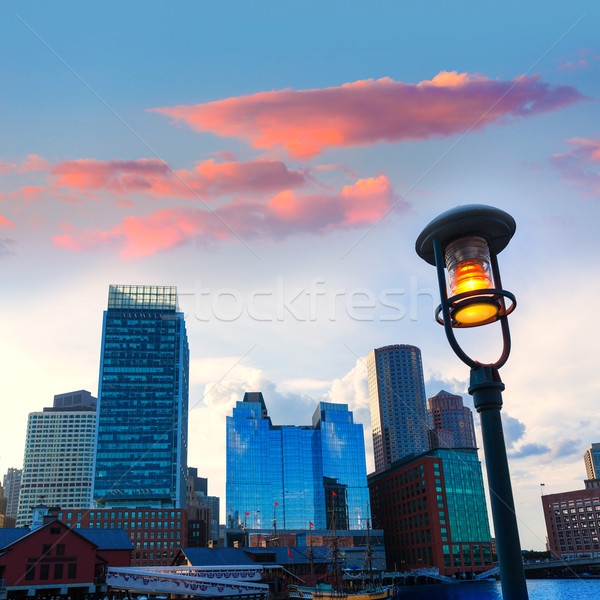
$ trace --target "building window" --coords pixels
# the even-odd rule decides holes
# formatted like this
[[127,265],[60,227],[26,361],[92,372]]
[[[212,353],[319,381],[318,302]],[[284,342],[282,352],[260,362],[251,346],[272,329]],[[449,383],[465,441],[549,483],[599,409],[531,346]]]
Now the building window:
[[43,544],[42,547],[42,553],[43,555],[50,554],[51,546],[50,544]]
[[35,576],[35,565],[31,565],[31,566],[27,568],[25,575],[25,580],[28,581],[34,580]]
[[55,564],[54,567],[54,579],[61,579],[63,576],[63,564]]
[[40,571],[39,576],[40,580],[47,580],[49,577],[49,565],[47,564],[43,564],[41,565],[40,566]]
[[68,564],[68,573],[67,578],[72,579],[76,578],[77,570],[77,564]]
[[65,554],[65,544],[58,544],[56,548],[56,554],[61,556]]

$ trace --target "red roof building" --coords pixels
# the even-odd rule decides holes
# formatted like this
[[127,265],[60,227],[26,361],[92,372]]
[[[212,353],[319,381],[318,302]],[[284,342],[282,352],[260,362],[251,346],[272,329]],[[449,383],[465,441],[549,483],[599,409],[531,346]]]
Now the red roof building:
[[110,566],[129,566],[131,561],[132,544],[123,531],[101,532],[72,529],[55,518],[45,517],[43,525],[32,530],[26,528],[0,529],[0,599],[16,593],[23,595],[58,594],[77,594],[89,592],[104,591],[100,588],[106,569]]

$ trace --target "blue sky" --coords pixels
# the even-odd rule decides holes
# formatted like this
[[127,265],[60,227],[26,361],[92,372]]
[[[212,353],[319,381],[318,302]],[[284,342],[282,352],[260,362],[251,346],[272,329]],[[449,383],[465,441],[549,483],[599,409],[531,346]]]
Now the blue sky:
[[[458,204],[485,203],[505,209],[518,220],[515,238],[499,258],[505,286],[517,295],[519,305],[512,318],[513,355],[504,369],[506,426],[523,547],[543,548],[545,535],[538,483],[550,492],[582,488],[584,449],[598,438],[598,326],[591,311],[599,291],[597,230],[600,190],[600,55],[598,7],[591,2],[484,5],[478,3],[411,5],[387,2],[276,3],[202,3],[82,5],[4,2],[0,28],[2,71],[0,159],[0,256],[2,319],[0,396],[5,404],[0,450],[0,471],[21,465],[27,414],[50,404],[54,394],[79,389],[97,390],[101,321],[110,282],[178,285],[189,329],[191,356],[190,464],[209,477],[210,492],[224,497],[224,419],[244,390],[262,390],[274,422],[308,424],[319,398],[347,402],[365,428],[368,453],[371,445],[364,358],[372,348],[393,343],[413,343],[422,349],[429,396],[443,388],[466,395],[468,369],[454,357],[431,313],[436,300],[434,271],[413,253],[416,235],[437,214]],[[462,337],[474,352],[494,356],[498,331],[493,326]]]

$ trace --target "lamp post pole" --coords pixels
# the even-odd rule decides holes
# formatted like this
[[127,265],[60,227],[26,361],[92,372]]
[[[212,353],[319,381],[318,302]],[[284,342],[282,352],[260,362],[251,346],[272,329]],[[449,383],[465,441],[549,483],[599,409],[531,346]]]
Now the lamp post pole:
[[486,366],[479,366],[471,369],[469,392],[473,397],[474,405],[480,416],[482,435],[493,521],[495,525],[495,533],[503,598],[507,600],[527,600],[528,596],[524,571],[506,449],[500,412],[502,407],[502,392],[505,388],[500,378],[497,368]]
[[[475,408],[480,415],[485,459],[496,540],[502,590],[504,600],[527,600],[528,596],[520,546],[516,516],[501,417],[503,384],[498,369],[505,364],[510,353],[510,335],[507,316],[515,309],[516,301],[514,295],[502,289],[502,285],[496,255],[504,249],[515,232],[516,223],[509,214],[493,207],[482,205],[468,205],[449,210],[436,218],[422,231],[417,240],[416,251],[422,259],[436,267],[441,299],[435,318],[444,327],[447,339],[456,355],[471,368],[469,392],[473,397]],[[461,347],[454,334],[454,328],[476,327],[499,321],[503,342],[502,354],[494,363],[483,364],[470,357]],[[444,268],[448,270],[450,298],[447,291]]]

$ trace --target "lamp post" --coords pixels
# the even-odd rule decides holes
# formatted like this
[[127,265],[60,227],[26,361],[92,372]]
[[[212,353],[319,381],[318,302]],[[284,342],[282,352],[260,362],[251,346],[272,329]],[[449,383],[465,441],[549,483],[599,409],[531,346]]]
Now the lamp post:
[[[514,310],[516,303],[514,295],[503,290],[496,255],[505,248],[515,232],[516,223],[508,213],[493,207],[482,205],[465,205],[445,212],[428,224],[416,240],[416,251],[419,256],[436,267],[441,299],[441,304],[436,310],[435,318],[443,326],[450,345],[458,357],[471,368],[469,392],[473,397],[475,407],[480,415],[483,441],[503,596],[504,600],[524,600],[528,598],[500,411],[502,407],[502,392],[505,387],[500,378],[499,370],[507,361],[510,351],[510,335],[507,316]],[[473,359],[462,350],[454,334],[454,329],[480,326],[497,321],[501,324],[503,347],[500,357],[493,363],[482,363]],[[444,268],[448,271],[449,294],[447,290]]]

